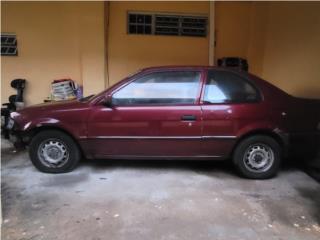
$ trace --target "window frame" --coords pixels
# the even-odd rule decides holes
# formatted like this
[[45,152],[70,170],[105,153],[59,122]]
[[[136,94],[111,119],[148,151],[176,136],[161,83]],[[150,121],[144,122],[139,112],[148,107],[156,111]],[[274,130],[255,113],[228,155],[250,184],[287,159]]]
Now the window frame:
[[[232,71],[224,69],[208,69],[205,71],[205,75],[204,77],[202,90],[200,100],[200,104],[203,105],[224,105],[243,104],[255,104],[259,103],[263,101],[263,95],[261,91],[253,81],[239,72]],[[208,102],[204,100],[206,87],[207,85],[208,80],[208,76],[210,71],[217,72],[226,72],[238,76],[240,79],[248,84],[253,87],[257,94],[257,99],[255,100],[241,101],[236,101],[216,102]]]
[[195,106],[200,104],[200,102],[201,94],[205,78],[205,74],[204,70],[200,69],[193,69],[189,68],[191,69],[178,69],[162,70],[158,70],[147,72],[143,72],[140,74],[135,75],[130,79],[126,82],[117,88],[115,89],[109,94],[113,100],[113,95],[128,85],[137,80],[152,74],[158,73],[179,72],[197,72],[200,74],[199,78],[198,89],[196,97],[194,102],[192,103],[169,103],[149,104],[132,104],[126,105],[118,104],[113,106],[116,107],[149,107],[174,106]]
[[[152,13],[142,12],[129,12],[131,11],[127,12],[127,34],[130,35],[154,35],[154,15]],[[130,15],[134,15],[139,16],[137,15],[149,16],[151,17],[151,22],[150,24],[142,23],[143,24],[137,23],[131,23],[130,20]],[[151,30],[150,33],[145,33],[145,31],[142,32],[144,33],[138,33],[136,30],[136,33],[130,33],[130,26],[133,25],[134,25],[138,27],[139,25],[144,27],[149,26],[150,26]]]

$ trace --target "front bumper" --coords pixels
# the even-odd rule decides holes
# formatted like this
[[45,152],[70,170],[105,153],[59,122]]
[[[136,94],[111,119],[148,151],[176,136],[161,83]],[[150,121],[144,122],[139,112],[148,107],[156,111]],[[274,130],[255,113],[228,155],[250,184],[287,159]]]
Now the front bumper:
[[16,148],[20,148],[18,149],[25,148],[26,144],[25,140],[24,142],[23,139],[24,137],[23,136],[20,132],[14,131],[10,131],[9,134],[9,140],[13,145]]
[[4,126],[5,131],[7,131],[8,138],[11,143],[17,148],[24,148],[26,144],[25,137],[24,133],[18,130],[18,127],[15,122],[12,118],[9,118],[8,122],[7,122],[6,126]]

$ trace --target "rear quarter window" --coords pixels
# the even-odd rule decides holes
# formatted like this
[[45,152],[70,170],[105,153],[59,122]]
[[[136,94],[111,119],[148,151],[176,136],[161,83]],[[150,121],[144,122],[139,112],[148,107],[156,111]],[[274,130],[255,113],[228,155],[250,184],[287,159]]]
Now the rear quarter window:
[[206,82],[204,95],[203,100],[207,103],[234,103],[255,102],[259,101],[261,98],[258,90],[254,85],[244,78],[234,73],[225,71],[209,71]]

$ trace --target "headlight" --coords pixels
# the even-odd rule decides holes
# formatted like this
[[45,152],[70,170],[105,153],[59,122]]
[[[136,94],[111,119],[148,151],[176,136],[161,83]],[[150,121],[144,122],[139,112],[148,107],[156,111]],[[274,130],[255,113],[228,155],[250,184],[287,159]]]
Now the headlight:
[[8,129],[12,129],[14,125],[14,120],[11,118],[10,118],[7,124],[6,128]]
[[20,116],[20,113],[16,112],[11,112],[10,114],[10,118],[14,118]]

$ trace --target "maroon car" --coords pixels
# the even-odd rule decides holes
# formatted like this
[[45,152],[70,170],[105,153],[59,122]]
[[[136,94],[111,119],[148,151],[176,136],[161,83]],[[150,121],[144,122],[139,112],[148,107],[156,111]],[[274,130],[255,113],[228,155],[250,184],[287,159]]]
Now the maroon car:
[[277,173],[281,159],[287,156],[289,152],[295,154],[301,153],[305,156],[314,152],[320,129],[320,101],[295,98],[263,80],[248,73],[213,67],[157,67],[145,69],[125,79],[99,94],[84,99],[36,105],[11,114],[11,119],[8,125],[16,140],[28,145],[31,160],[37,169],[44,172],[59,173],[70,171],[75,168],[82,156],[88,159],[98,158],[109,159],[210,159],[214,160],[231,159],[236,167],[245,177],[259,179],[272,177]]

